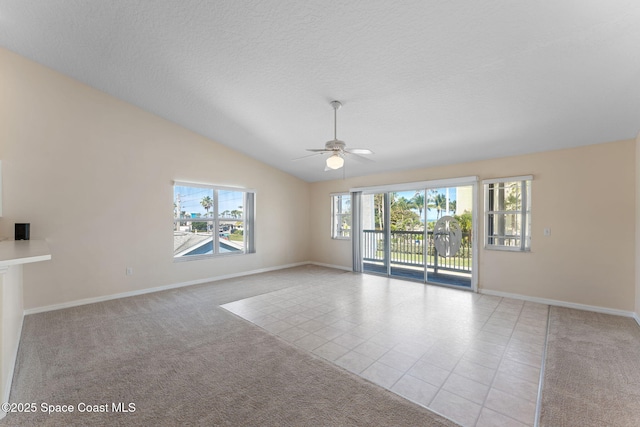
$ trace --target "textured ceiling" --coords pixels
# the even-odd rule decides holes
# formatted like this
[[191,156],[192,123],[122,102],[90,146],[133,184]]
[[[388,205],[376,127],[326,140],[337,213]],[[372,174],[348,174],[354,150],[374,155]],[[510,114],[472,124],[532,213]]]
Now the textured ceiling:
[[342,171],[323,172],[325,159],[319,156],[293,162],[289,159],[307,155],[305,148],[321,148],[333,135],[331,99],[339,99],[344,105],[338,114],[338,137],[350,147],[372,148],[374,163],[362,163],[347,159],[346,176],[438,165],[633,138],[640,128],[640,4],[637,0],[479,1],[295,1],[291,0],[261,1],[38,0],[0,0],[0,45],[108,93],[310,182],[342,177]]

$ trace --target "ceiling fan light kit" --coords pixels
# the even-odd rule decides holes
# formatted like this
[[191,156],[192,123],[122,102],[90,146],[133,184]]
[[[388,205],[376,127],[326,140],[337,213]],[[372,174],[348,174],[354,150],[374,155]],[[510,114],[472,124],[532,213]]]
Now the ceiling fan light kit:
[[326,159],[326,166],[330,169],[331,169],[335,170],[343,167],[344,163],[344,159],[338,154],[333,154],[333,155]]
[[[334,139],[326,142],[324,148],[320,149],[306,149],[309,151],[319,154],[331,153],[331,157],[327,158],[325,171],[339,169],[343,167],[345,162],[345,155],[353,155],[355,158],[366,161],[373,161],[360,155],[373,153],[370,149],[358,148],[351,149],[347,148],[345,142],[337,139],[337,110],[341,108],[342,106],[341,102],[334,100],[330,104],[334,110]],[[307,156],[292,160],[297,160],[305,158],[310,156]]]

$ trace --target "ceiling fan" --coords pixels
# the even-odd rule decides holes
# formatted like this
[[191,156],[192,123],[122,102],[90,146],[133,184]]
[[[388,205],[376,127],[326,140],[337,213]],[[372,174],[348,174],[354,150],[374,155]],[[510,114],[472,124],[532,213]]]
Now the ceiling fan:
[[365,155],[374,154],[371,150],[363,148],[347,148],[345,142],[337,139],[337,110],[341,108],[342,104],[338,101],[334,100],[330,104],[334,110],[334,139],[326,142],[324,148],[316,149],[306,149],[316,154],[309,155],[294,159],[292,160],[298,160],[316,155],[329,153],[332,155],[326,159],[326,164],[325,171],[339,169],[344,166],[344,159],[345,155],[352,155],[360,160],[369,161],[373,161],[360,155]]

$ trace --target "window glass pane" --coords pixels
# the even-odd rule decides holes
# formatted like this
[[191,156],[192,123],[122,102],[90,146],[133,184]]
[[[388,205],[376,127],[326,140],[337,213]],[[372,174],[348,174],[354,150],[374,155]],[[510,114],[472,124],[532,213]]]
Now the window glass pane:
[[220,220],[219,223],[219,244],[218,249],[219,253],[244,252],[245,247],[244,236],[244,192],[227,190],[218,190],[218,211]]
[[[254,194],[246,192],[186,185],[174,185],[174,258],[180,258],[194,256],[219,255],[230,253],[246,253],[246,241],[254,241],[247,238],[246,233],[254,229],[252,225],[247,232],[247,223],[253,224],[253,212],[248,219],[244,216],[245,195],[251,194],[251,209],[253,209]],[[253,244],[250,251],[255,252]]]
[[351,202],[350,195],[336,195],[332,197],[332,238],[346,238],[350,237],[351,219]]
[[174,257],[180,257],[210,254],[213,250],[213,231],[214,223],[212,219],[212,212],[214,192],[212,189],[186,186],[174,186]]
[[504,236],[519,236],[520,234],[521,226],[520,221],[521,223],[521,217],[519,213],[517,214],[503,214],[504,220]]
[[191,222],[191,225],[198,231],[190,232],[180,232],[174,233],[174,257],[181,257],[211,254],[213,254],[213,234],[211,230],[212,222],[208,221],[206,222]]
[[508,182],[506,183],[501,183],[489,184],[489,199],[487,202],[488,210],[493,211],[517,211],[522,208],[521,191],[520,182]]
[[[531,181],[512,181],[486,184],[486,222],[487,226],[486,235],[486,245],[513,247],[523,249],[530,249],[530,236],[531,218],[530,214],[531,200]],[[526,198],[526,204],[523,198],[523,185],[525,186]],[[523,238],[526,246],[521,246]]]
[[244,203],[244,192],[224,190],[218,190],[218,214],[221,219],[242,219],[244,215],[243,213]]
[[504,194],[504,210],[509,211],[516,211],[521,210],[522,206],[521,195],[521,182],[512,182],[510,183],[505,183]]
[[211,218],[212,213],[214,193],[213,189],[195,187],[179,186],[174,186],[174,217],[194,219],[192,218]]
[[243,221],[233,220],[232,221],[226,220],[221,220],[219,230],[219,241],[218,252],[222,254],[236,252],[244,252],[245,246]]

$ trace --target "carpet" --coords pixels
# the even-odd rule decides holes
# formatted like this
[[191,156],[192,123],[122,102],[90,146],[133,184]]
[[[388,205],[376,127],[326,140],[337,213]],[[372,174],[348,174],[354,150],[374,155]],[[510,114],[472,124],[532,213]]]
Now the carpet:
[[[327,269],[300,267],[294,276],[285,270],[211,284],[191,287],[26,316],[12,388],[11,403],[35,403],[38,409],[33,413],[10,413],[0,424],[16,426],[126,425],[171,426],[179,425],[240,426],[456,426],[452,422],[308,353],[291,346],[278,338],[220,308],[220,304],[302,283],[306,276],[319,280],[318,274],[341,274]],[[43,405],[73,405],[75,412],[46,414],[41,411]],[[97,410],[107,408],[109,412],[86,412],[87,406]],[[119,404],[130,412],[115,412]]]
[[623,317],[557,307],[551,307],[547,354],[539,425],[552,427],[575,426],[585,427],[622,426],[640,426],[640,329],[634,319]]

